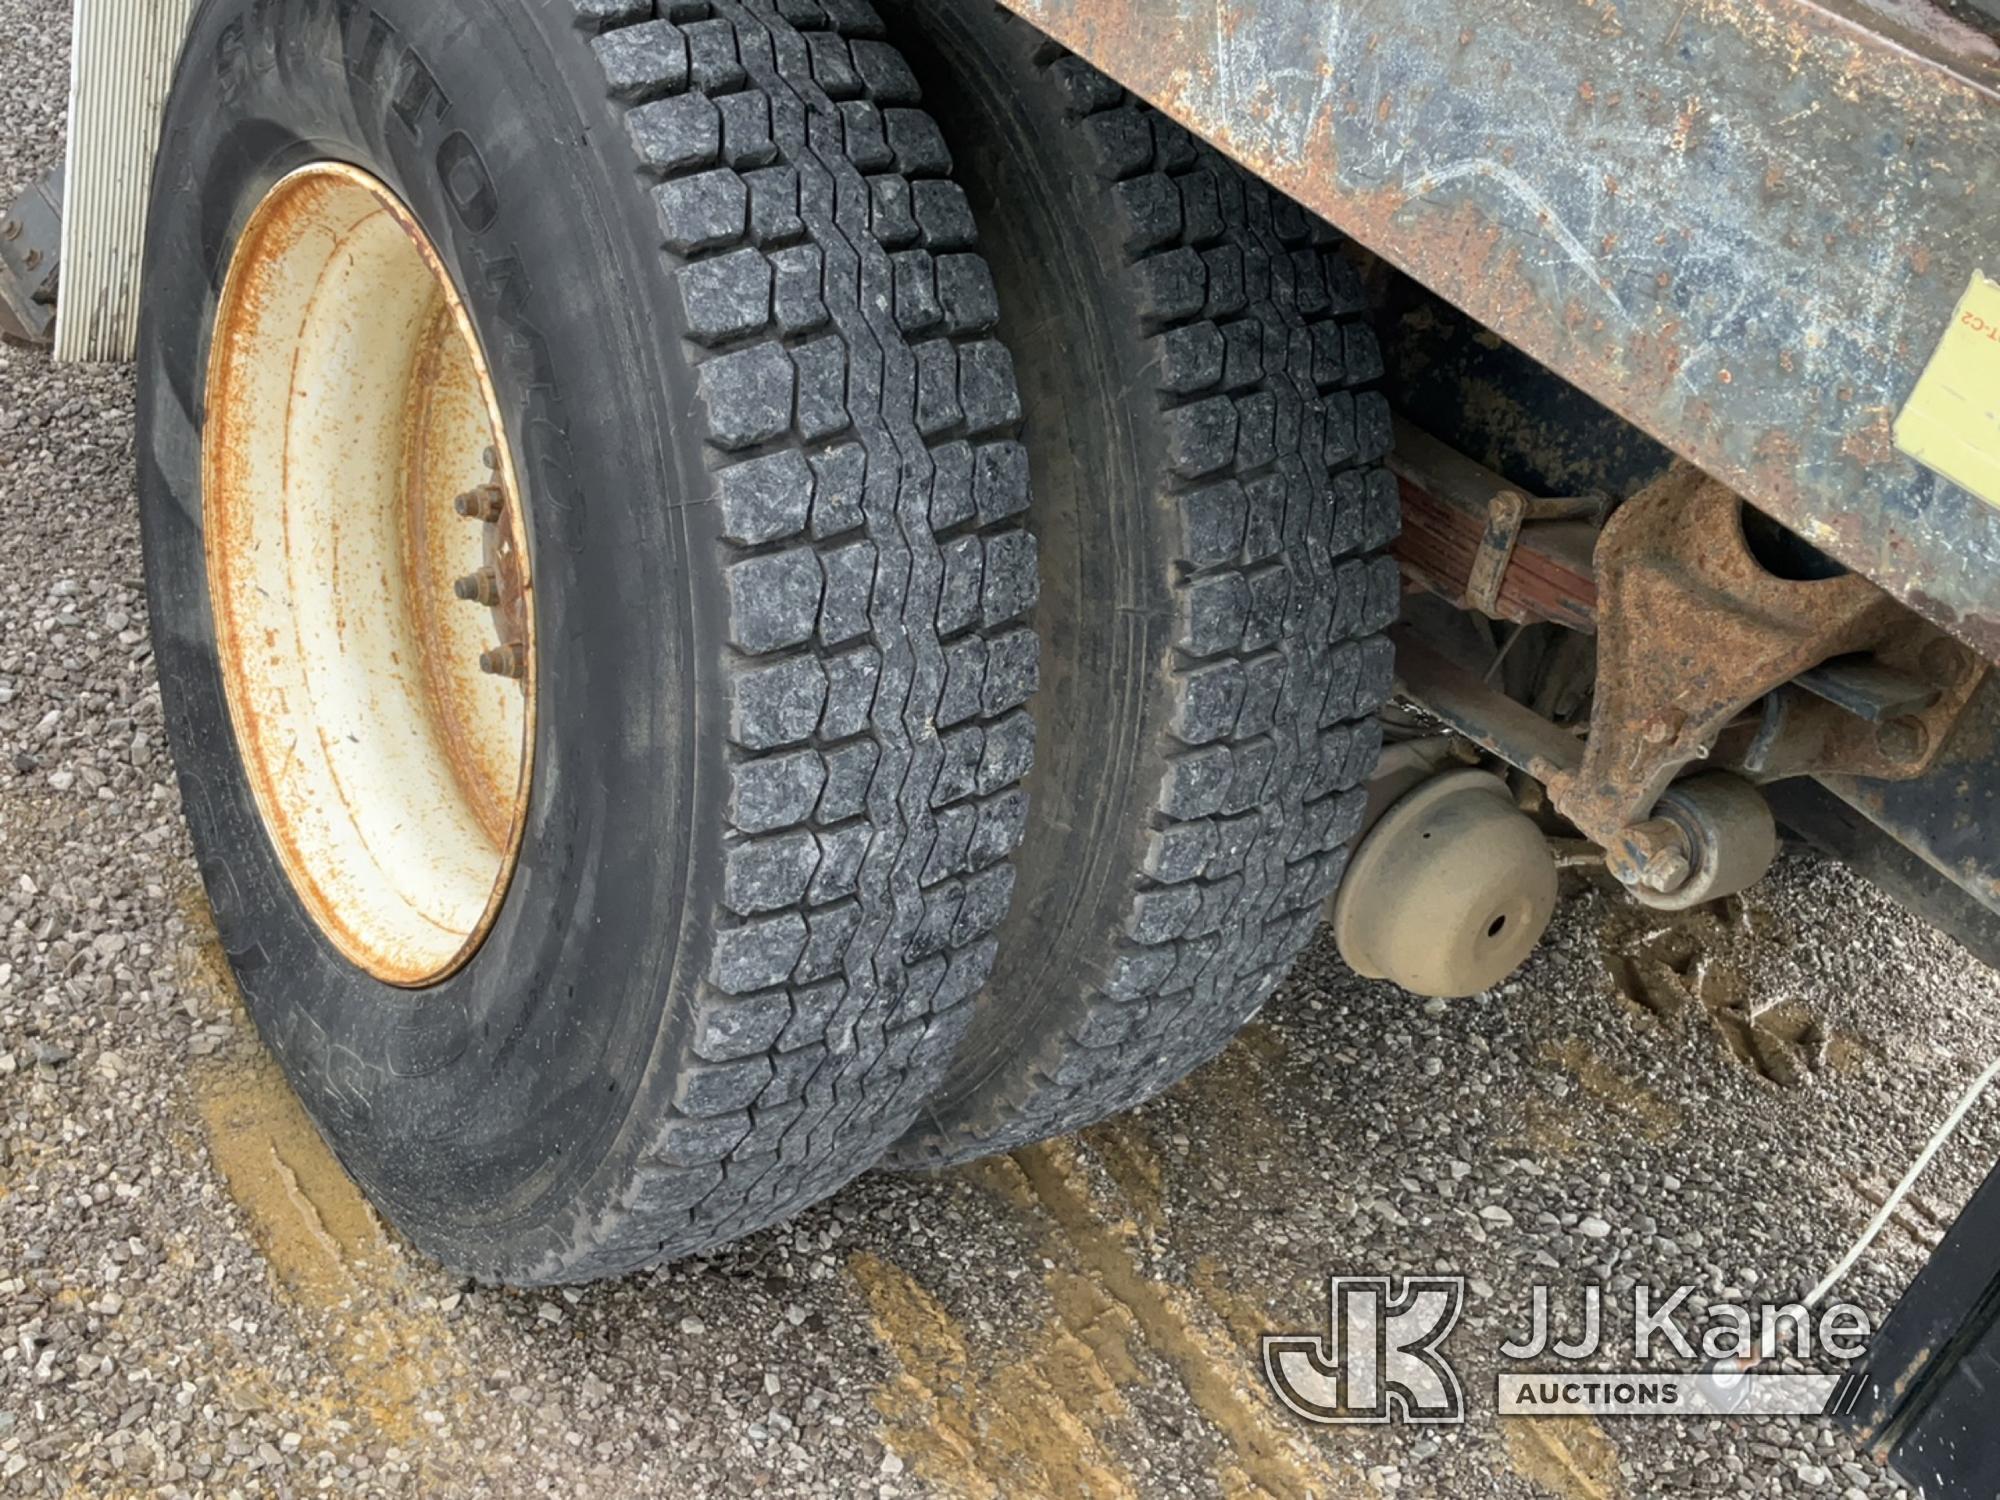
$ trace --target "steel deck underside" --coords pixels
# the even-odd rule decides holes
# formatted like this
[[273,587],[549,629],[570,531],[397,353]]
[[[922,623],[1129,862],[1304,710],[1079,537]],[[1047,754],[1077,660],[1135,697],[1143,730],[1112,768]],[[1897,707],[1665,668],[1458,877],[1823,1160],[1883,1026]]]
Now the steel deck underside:
[[1891,429],[1976,269],[2000,276],[2000,47],[1918,0],[1648,0],[1034,0],[1007,0],[1009,7],[1771,514],[1994,658],[2000,658],[2000,512],[1895,451]]

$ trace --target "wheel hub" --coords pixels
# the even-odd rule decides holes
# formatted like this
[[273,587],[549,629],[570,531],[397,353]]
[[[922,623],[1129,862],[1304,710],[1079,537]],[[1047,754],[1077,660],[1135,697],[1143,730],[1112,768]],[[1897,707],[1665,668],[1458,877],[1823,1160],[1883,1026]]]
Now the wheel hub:
[[412,214],[382,182],[346,164],[318,163],[284,177],[251,215],[232,258],[215,317],[202,445],[205,547],[218,654],[241,760],[268,833],[300,899],[325,935],[349,961],[389,983],[412,988],[444,979],[474,953],[495,919],[519,852],[531,778],[534,690],[534,610],[527,523],[487,362],[448,271]]

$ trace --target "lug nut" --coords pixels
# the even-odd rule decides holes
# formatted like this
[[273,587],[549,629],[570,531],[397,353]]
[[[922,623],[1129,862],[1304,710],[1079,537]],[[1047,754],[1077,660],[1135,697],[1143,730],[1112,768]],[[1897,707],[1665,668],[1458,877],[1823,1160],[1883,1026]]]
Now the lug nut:
[[482,653],[479,663],[482,671],[488,674],[519,680],[525,678],[527,670],[527,649],[519,643],[509,643],[500,647]]
[[482,568],[475,572],[460,578],[454,583],[454,593],[458,599],[491,607],[499,604],[501,596],[500,579],[493,568]]
[[505,499],[504,491],[497,485],[488,484],[456,496],[453,506],[460,516],[488,523],[498,522],[503,511]]

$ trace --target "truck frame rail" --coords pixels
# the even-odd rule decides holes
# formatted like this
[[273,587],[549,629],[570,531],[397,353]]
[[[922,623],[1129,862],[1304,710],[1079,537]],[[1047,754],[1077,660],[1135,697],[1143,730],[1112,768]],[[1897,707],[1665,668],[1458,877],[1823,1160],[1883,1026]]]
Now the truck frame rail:
[[[1438,0],[1006,0],[1011,8],[1792,529],[1993,658],[2000,647],[2000,492],[1977,497],[1898,450],[1897,423],[1979,272],[2000,275],[2000,49],[1989,34],[1915,0],[1612,0],[1580,5],[1504,0],[1473,8]],[[2000,390],[2000,340],[1988,365]]]

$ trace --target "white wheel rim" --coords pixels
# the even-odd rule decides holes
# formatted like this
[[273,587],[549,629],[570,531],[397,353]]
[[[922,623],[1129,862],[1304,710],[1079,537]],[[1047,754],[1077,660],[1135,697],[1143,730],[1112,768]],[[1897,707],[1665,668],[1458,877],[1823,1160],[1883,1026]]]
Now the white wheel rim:
[[205,550],[218,651],[236,742],[264,824],[298,896],[323,933],[347,959],[388,984],[418,988],[448,977],[475,953],[495,918],[518,856],[531,780],[534,689],[534,612],[524,511],[487,365],[466,311],[437,253],[407,208],[377,179],[345,164],[320,163],[287,175],[254,212],[235,249],[218,306],[208,377],[203,444]]

